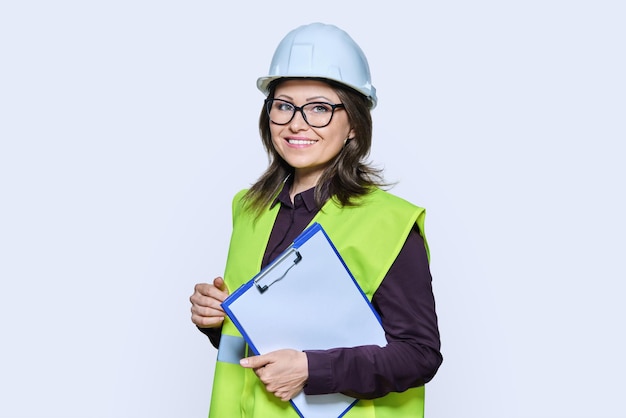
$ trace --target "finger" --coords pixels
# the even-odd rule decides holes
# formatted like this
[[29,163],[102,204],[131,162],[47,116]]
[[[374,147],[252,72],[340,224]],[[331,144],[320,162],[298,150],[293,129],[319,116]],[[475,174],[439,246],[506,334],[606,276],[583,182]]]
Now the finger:
[[191,307],[191,322],[192,322],[201,328],[209,328],[219,326],[223,323],[226,315],[224,312],[216,309],[208,308],[195,305]]
[[202,317],[224,317],[225,313],[222,308],[218,305],[214,307],[210,307],[197,305],[192,305],[191,310],[192,315],[196,315]]
[[240,364],[242,367],[256,369],[263,367],[271,362],[269,360],[265,355],[259,355],[241,359]]
[[221,304],[228,295],[216,288],[212,285],[210,285],[210,289],[206,292],[206,295],[195,292],[191,295],[189,299],[192,305],[207,307],[213,308],[221,310]]
[[224,320],[225,314],[218,302],[213,300],[213,307],[208,307],[195,304],[192,304],[191,311],[192,316],[191,317],[192,322],[198,326],[203,328],[220,326]]
[[292,399],[295,395],[292,391],[288,390],[277,390],[274,394],[275,396],[281,400],[281,401],[286,402]]
[[191,319],[194,324],[201,328],[211,328],[219,326],[224,322],[224,316],[203,316],[192,313]]
[[228,295],[228,293],[222,291],[212,285],[206,285],[209,286],[205,289],[203,287],[201,291],[196,291],[191,295],[189,299],[192,304],[200,306],[205,306],[210,307],[219,308],[221,303],[225,300]]
[[200,295],[207,296],[209,291],[210,291],[211,285],[207,283],[197,283],[194,287],[194,295],[198,294]]
[[204,283],[200,283],[196,284],[194,288],[194,292],[191,297],[212,297],[217,298],[223,301],[228,295],[228,290],[223,278],[217,277],[212,284]]

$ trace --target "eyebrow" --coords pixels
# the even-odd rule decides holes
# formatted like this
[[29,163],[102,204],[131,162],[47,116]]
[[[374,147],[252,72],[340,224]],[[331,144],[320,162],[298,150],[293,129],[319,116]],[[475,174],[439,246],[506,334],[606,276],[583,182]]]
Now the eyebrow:
[[[332,102],[332,100],[324,96],[313,96],[315,97],[306,98],[305,100],[308,102],[315,100],[324,99],[330,102]],[[283,94],[276,96],[276,98],[284,98],[288,99],[292,101],[294,100],[293,98],[287,95]]]

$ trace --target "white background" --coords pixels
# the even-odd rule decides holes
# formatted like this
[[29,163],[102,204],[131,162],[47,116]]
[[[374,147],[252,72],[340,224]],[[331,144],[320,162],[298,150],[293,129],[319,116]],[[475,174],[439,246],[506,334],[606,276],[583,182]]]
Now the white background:
[[215,351],[191,323],[188,298],[196,282],[209,280],[223,271],[229,235],[231,196],[258,177],[266,163],[256,129],[263,96],[255,88],[256,78],[266,73],[274,49],[286,31],[313,21],[333,23],[348,31],[367,54],[380,101],[374,112],[375,134],[372,161],[385,168],[388,181],[399,181],[393,192],[428,209],[427,228],[445,361],[438,375],[427,387],[427,418],[626,417],[623,401],[625,366],[624,182],[626,5],[619,1],[453,1],[413,3],[397,1],[235,2],[185,1],[30,1],[0,2],[0,417],[204,417],[208,411]]

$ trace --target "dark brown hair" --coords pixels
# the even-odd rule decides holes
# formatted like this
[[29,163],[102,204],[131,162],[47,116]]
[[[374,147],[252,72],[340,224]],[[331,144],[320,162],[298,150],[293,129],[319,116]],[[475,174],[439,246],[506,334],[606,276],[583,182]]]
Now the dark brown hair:
[[[326,79],[319,79],[332,87],[345,107],[350,125],[354,130],[355,136],[346,143],[338,155],[331,160],[321,176],[315,190],[315,196],[316,204],[321,208],[323,204],[323,196],[334,198],[343,206],[354,206],[354,198],[367,194],[373,187],[384,186],[381,170],[374,168],[365,160],[369,155],[371,149],[372,135],[372,122],[370,110],[371,103],[366,96],[350,88]],[[244,198],[249,208],[259,214],[266,208],[270,206],[281,189],[284,182],[295,170],[275,151],[272,141],[270,130],[270,121],[264,105],[259,120],[259,128],[262,141],[269,158],[269,166],[257,181],[249,189]],[[268,97],[273,98],[276,87],[279,83],[289,79],[283,78],[270,83]]]

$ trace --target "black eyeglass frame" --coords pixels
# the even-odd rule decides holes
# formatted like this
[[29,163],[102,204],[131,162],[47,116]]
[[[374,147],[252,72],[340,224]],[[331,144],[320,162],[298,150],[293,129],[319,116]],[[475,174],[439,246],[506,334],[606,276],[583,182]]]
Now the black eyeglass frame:
[[[310,127],[315,128],[322,128],[328,126],[332,121],[336,109],[345,108],[345,105],[341,103],[337,104],[334,104],[326,102],[311,102],[307,103],[300,107],[288,101],[281,99],[273,98],[265,99],[265,104],[266,112],[270,121],[275,124],[281,126],[289,124],[293,119],[297,111],[301,111],[300,112],[304,120]],[[331,110],[331,115],[329,120],[326,124],[322,125],[313,125],[307,120],[306,115],[303,109],[306,106],[313,105],[318,104],[330,106]],[[277,101],[289,104],[293,107],[293,112],[291,118],[287,122],[281,123],[276,122],[272,120],[270,114],[272,105],[274,101]]]

